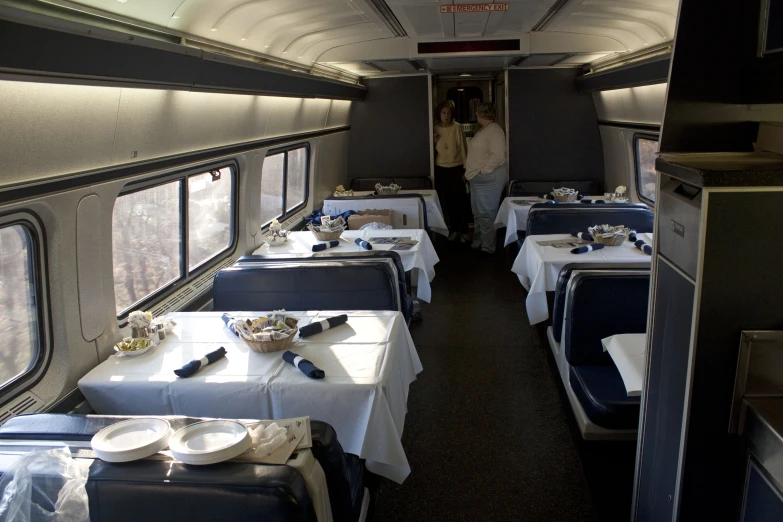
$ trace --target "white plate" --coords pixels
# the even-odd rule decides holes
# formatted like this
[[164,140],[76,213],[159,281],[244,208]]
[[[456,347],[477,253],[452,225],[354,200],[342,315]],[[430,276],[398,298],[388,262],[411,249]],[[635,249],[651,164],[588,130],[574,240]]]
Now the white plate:
[[131,351],[127,351],[119,350],[115,344],[114,349],[116,353],[117,351],[118,356],[125,357],[136,357],[141,355],[147,352],[155,346],[151,345],[146,348]]
[[111,425],[98,432],[91,440],[91,445],[96,454],[103,460],[109,462],[126,462],[151,456],[167,447],[171,429],[167,420],[156,418],[143,418],[123,421]]
[[226,420],[211,420],[195,423],[178,431],[169,439],[169,446],[174,457],[184,463],[198,465],[213,464],[234,458],[248,449],[252,441],[247,429],[244,425],[238,422]]

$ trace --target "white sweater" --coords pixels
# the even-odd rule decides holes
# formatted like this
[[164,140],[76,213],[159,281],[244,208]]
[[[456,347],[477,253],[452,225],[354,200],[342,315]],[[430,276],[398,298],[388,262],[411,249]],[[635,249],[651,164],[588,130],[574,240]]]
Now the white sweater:
[[465,177],[469,180],[479,174],[488,174],[492,172],[500,166],[506,163],[506,143],[504,131],[497,123],[494,122],[479,130],[468,144],[468,152],[466,162],[466,168]]

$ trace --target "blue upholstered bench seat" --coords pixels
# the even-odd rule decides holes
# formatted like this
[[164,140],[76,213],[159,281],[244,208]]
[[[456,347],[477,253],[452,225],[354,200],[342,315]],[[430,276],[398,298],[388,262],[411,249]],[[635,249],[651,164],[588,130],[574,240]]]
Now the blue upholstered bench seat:
[[427,189],[432,189],[432,180],[428,177],[379,177],[377,178],[355,178],[351,180],[350,187],[353,190],[358,191],[375,190],[375,185],[379,183],[384,186],[388,186],[394,183],[406,190]]
[[573,230],[586,231],[588,227],[599,224],[622,225],[640,232],[653,232],[654,215],[645,205],[622,203],[609,203],[597,206],[574,204],[537,203],[531,206],[526,226],[526,235],[533,235],[569,233]]
[[601,340],[612,335],[627,333],[642,333],[646,331],[649,288],[649,268],[598,268],[577,264],[568,268],[559,283],[561,292],[566,287],[564,312],[555,312],[563,316],[555,318],[564,324],[561,346],[566,366],[560,368],[564,385],[573,392],[572,405],[583,434],[600,430],[637,430],[640,408],[640,397],[629,397],[621,376],[612,358],[603,348]]
[[586,196],[603,194],[602,183],[595,181],[534,181],[512,180],[509,185],[509,196],[513,197],[528,196],[537,196],[551,192],[553,188],[567,187],[575,189],[581,194]]
[[385,251],[344,254],[331,254],[327,252],[305,257],[279,257],[245,256],[230,268],[219,271],[215,276],[213,290],[213,310],[218,311],[260,311],[282,309],[293,311],[320,310],[389,310],[402,312],[406,319],[410,319],[412,312],[412,299],[408,292],[402,262],[397,252]]
[[640,397],[628,397],[621,377],[616,367],[612,364],[607,365],[587,365],[571,366],[569,379],[573,390],[590,420],[599,426],[609,429],[634,429],[638,427],[640,408]]

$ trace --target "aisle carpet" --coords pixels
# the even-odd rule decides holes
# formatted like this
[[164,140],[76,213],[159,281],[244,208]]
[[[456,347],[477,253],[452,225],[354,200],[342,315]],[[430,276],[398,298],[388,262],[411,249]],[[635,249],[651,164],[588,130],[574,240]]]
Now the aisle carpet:
[[525,293],[510,268],[511,261],[503,251],[491,256],[439,240],[436,245],[441,262],[436,266],[432,303],[423,305],[423,321],[410,327],[425,370],[411,386],[403,442],[413,472],[402,486],[382,479],[376,505],[375,522],[418,521],[598,521],[578,454],[569,407],[559,386],[538,332],[528,324],[524,303]]

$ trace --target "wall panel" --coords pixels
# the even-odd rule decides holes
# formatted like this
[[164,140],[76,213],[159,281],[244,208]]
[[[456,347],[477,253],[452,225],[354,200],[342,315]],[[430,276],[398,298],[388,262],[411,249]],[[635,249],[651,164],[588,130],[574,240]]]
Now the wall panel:
[[324,129],[347,124],[351,102],[322,99],[310,99],[111,87],[99,87],[0,81],[0,122],[0,159],[4,168],[0,186],[43,180],[53,177],[250,141]]
[[2,174],[0,182],[4,185],[65,173],[95,168],[111,164],[113,144],[121,89],[112,88],[0,81],[0,159],[2,163]]
[[575,85],[576,69],[529,69],[508,71],[508,133],[510,178],[515,179],[543,181],[574,180],[587,180],[604,181],[604,170],[601,140],[598,128],[596,111],[591,96],[580,92]]
[[351,102],[342,100],[332,100],[326,123],[326,128],[347,125],[350,120],[350,112]]
[[663,84],[595,92],[592,95],[599,121],[623,122],[653,125],[660,125],[663,118],[667,85]]
[[365,100],[352,104],[350,117],[352,129],[350,136],[348,171],[349,179],[364,177],[397,177],[430,176],[430,151],[432,140],[430,135],[429,76],[411,76],[407,77],[367,79],[368,94]]

